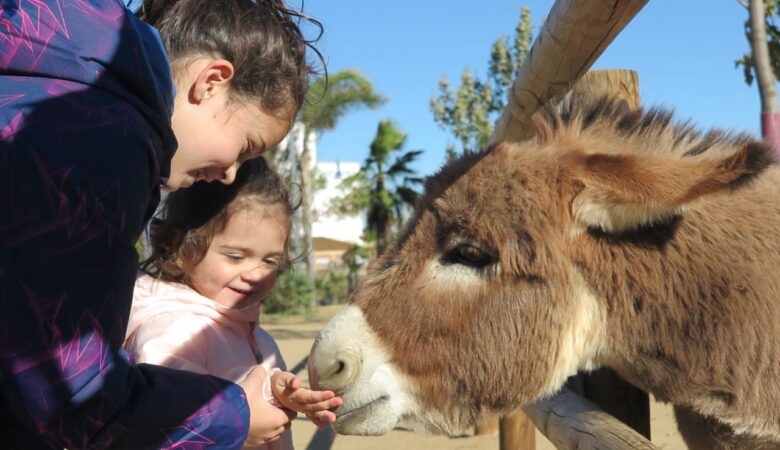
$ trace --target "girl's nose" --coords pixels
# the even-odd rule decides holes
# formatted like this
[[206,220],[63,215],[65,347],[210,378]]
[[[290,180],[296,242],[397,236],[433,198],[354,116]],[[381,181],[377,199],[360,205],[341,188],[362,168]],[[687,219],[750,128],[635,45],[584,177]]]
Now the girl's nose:
[[221,175],[218,180],[222,183],[227,185],[231,184],[235,181],[238,165],[239,164],[235,163],[222,171]]
[[266,275],[267,271],[260,266],[259,266],[249,270],[242,272],[242,277],[245,281],[250,282],[258,282],[264,279]]

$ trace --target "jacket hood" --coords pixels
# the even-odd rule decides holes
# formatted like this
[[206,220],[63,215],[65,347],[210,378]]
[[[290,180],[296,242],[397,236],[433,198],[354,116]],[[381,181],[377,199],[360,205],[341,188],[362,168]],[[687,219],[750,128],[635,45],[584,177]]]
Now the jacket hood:
[[0,73],[4,74],[71,81],[107,91],[133,105],[155,128],[161,136],[163,144],[156,159],[161,163],[160,174],[167,177],[169,170],[169,161],[176,147],[176,141],[170,126],[173,105],[174,89],[170,66],[165,49],[156,30],[136,17],[118,0],[107,0],[100,2],[58,2],[56,8],[50,4],[34,2],[7,2],[3,3],[4,37],[0,42]]
[[133,297],[132,312],[126,335],[130,336],[134,333],[138,326],[148,319],[161,314],[174,312],[179,313],[185,311],[190,314],[201,315],[215,321],[228,328],[233,328],[242,334],[246,333],[247,326],[257,323],[260,310],[260,300],[254,303],[239,309],[228,308],[208,298],[201,295],[191,288],[183,284],[165,282],[144,274],[139,277],[136,281]]

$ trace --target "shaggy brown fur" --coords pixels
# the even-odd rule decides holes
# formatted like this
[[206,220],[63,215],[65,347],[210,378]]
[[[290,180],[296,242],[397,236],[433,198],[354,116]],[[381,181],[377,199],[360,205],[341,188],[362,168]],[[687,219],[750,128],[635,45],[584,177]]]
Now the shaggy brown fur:
[[537,120],[538,139],[517,145],[502,144],[483,154],[470,155],[451,163],[428,182],[411,227],[375,265],[353,300],[392,355],[393,364],[415,381],[422,404],[445,414],[455,428],[466,426],[497,412],[506,412],[556,390],[567,376],[580,368],[611,366],[630,382],[661,399],[686,408],[687,423],[699,429],[685,432],[691,446],[731,448],[760,445],[770,448],[780,442],[780,251],[780,170],[772,165],[772,149],[747,137],[715,132],[700,134],[688,125],[674,125],[669,114],[653,110],[641,114],[609,101],[583,106],[575,100]]

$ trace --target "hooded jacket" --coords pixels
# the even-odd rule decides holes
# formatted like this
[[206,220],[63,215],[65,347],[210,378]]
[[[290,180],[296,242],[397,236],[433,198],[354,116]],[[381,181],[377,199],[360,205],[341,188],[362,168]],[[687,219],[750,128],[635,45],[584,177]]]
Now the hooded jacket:
[[241,387],[216,377],[142,364],[132,365],[122,348],[136,273],[137,255],[133,247],[146,221],[158,204],[160,179],[167,176],[176,141],[170,126],[174,90],[167,56],[156,31],[133,16],[119,0],[0,0],[0,445],[4,448],[225,448],[240,448],[247,435],[249,410]]
[[[236,382],[241,381],[256,364],[261,364],[268,374],[265,380],[264,394],[270,394],[270,375],[274,369],[286,370],[285,363],[273,338],[257,324],[260,308],[260,301],[239,309],[228,308],[202,295],[185,285],[157,280],[148,275],[141,275],[136,282],[125,344],[125,348],[136,362],[155,364],[200,373],[207,373]],[[292,450],[291,435],[289,429],[279,441],[259,447],[264,450]],[[274,403],[273,397],[264,400]]]

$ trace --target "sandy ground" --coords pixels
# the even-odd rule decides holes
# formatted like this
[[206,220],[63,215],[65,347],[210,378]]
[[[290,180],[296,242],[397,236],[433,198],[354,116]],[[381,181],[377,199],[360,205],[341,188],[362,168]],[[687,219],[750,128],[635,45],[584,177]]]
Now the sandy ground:
[[[293,422],[293,439],[296,450],[440,450],[499,450],[498,435],[467,436],[454,438],[443,436],[431,436],[402,431],[395,431],[383,437],[360,437],[335,435],[331,430],[319,431],[309,421],[299,418]],[[325,323],[339,308],[335,307],[321,307],[314,316],[306,319],[298,318],[271,318],[263,325],[274,337],[277,341],[290,369],[307,381],[305,366],[307,355],[316,336]],[[651,434],[653,443],[660,449],[669,450],[682,450],[686,448],[676,429],[671,406],[659,403],[651,403]],[[536,450],[552,450],[556,448],[537,430],[536,435]]]

